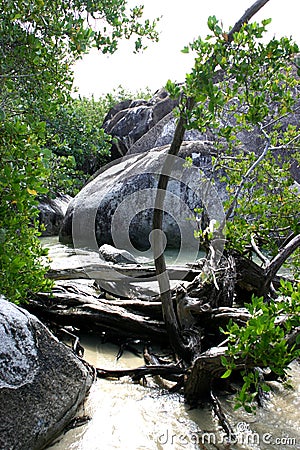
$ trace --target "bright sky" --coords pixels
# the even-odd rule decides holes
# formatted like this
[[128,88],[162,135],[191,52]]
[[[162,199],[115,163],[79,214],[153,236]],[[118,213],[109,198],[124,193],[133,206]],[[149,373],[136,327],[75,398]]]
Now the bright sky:
[[[75,65],[75,83],[81,96],[89,96],[94,95],[96,99],[101,95],[111,91],[121,85],[132,92],[149,87],[153,92],[163,86],[168,79],[179,82],[184,81],[185,75],[193,65],[191,55],[182,54],[181,49],[199,35],[205,37],[209,31],[206,24],[209,15],[214,15],[223,22],[226,30],[237,21],[254,0],[139,0],[129,0],[128,3],[130,7],[144,3],[144,17],[151,19],[159,16],[163,16],[158,24],[160,39],[158,43],[149,42],[147,51],[139,54],[132,54],[133,44],[126,41],[121,43],[118,51],[113,55],[107,56],[93,50]],[[299,0],[270,0],[255,17],[255,21],[267,18],[272,18],[272,23],[267,27],[270,31],[270,37],[291,36],[300,46],[299,5]]]

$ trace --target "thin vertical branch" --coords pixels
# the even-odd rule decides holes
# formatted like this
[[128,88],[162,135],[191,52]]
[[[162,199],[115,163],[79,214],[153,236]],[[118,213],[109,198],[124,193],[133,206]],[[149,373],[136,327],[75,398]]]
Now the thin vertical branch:
[[[165,258],[162,250],[163,248],[162,233],[157,233],[153,246],[155,266],[160,289],[162,305],[162,309],[165,322],[171,345],[175,352],[188,361],[191,354],[191,349],[188,344],[183,341],[172,302],[168,272],[166,267]],[[164,200],[169,178],[172,171],[172,162],[167,158],[164,164],[159,178],[153,218],[153,230],[162,230]],[[177,156],[184,138],[184,135],[187,122],[187,112],[192,110],[195,105],[195,98],[186,98],[175,130],[174,137],[169,150],[168,155],[172,155]],[[238,32],[269,0],[258,0],[248,9],[238,21],[227,35],[227,39],[223,41],[225,46],[233,40],[234,33]],[[210,64],[215,55],[205,63]]]

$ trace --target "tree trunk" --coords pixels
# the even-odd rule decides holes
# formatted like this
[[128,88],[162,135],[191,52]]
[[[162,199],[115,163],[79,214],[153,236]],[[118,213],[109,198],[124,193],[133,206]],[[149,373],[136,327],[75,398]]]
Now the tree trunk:
[[[193,340],[182,334],[178,321],[172,300],[170,289],[169,279],[163,252],[162,226],[165,194],[172,169],[172,160],[167,157],[171,155],[177,156],[179,152],[184,136],[188,113],[194,108],[196,101],[193,97],[183,99],[185,100],[181,104],[181,112],[170,148],[159,178],[153,218],[153,229],[156,233],[156,237],[154,240],[154,255],[157,278],[159,283],[162,305],[163,315],[171,346],[178,355],[188,362],[191,360],[193,353],[191,346],[193,345]],[[257,0],[244,14],[236,23],[233,28],[227,35],[227,40],[224,39],[224,45],[228,45],[233,41],[234,33],[240,31],[241,27],[251,19],[269,0]],[[215,59],[216,55],[212,55],[206,64],[211,64]],[[215,75],[219,78],[220,74]]]
[[[213,381],[220,378],[223,373],[225,373],[225,369],[221,362],[221,358],[226,356],[227,347],[213,347],[206,352],[202,353],[194,362],[186,380],[185,387],[185,399],[189,404],[194,405],[208,398]],[[265,368],[264,364],[253,360],[249,357],[246,364],[245,360],[241,359],[235,359],[235,370],[237,371],[247,368],[248,369],[258,367]],[[288,348],[294,346],[299,349],[300,347],[300,342],[297,343],[297,339],[300,335],[300,327],[296,327],[293,331],[285,337],[286,341],[288,344]]]

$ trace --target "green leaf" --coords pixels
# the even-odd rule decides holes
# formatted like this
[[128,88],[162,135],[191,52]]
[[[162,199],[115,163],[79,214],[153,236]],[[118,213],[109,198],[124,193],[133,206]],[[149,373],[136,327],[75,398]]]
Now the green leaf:
[[216,25],[214,29],[214,33],[218,36],[222,34],[223,32],[222,28],[218,25]]
[[5,111],[4,110],[0,108],[0,121],[4,121],[6,117]]
[[225,356],[221,356],[221,362],[224,367],[227,367],[228,363],[228,361],[226,357]]
[[211,31],[214,31],[215,25],[216,27],[217,21],[216,16],[209,16],[208,19],[207,23],[208,27]]
[[171,98],[175,99],[179,97],[180,93],[180,87],[170,80],[168,80],[165,87],[166,89],[169,93]]
[[271,20],[273,19],[270,18],[262,20],[262,25],[266,26],[267,25],[271,23],[273,21]]
[[229,369],[220,377],[223,379],[227,378],[231,375],[232,371],[233,370]]
[[190,47],[186,46],[181,50],[182,53],[187,54],[189,53],[189,48]]
[[253,413],[254,408],[249,405],[246,404],[245,403],[244,408],[246,412],[251,414],[252,413]]

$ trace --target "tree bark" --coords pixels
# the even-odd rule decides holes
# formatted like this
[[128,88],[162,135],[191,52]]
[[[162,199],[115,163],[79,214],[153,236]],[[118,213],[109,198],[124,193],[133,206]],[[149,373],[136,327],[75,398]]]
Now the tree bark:
[[248,8],[241,18],[237,21],[233,28],[232,28],[228,34],[228,40],[230,43],[233,39],[235,33],[240,31],[240,30],[244,24],[248,23],[251,18],[270,0],[258,0],[249,8]]
[[[163,217],[163,208],[166,191],[170,175],[172,171],[173,163],[172,159],[167,156],[171,155],[177,155],[182,144],[185,131],[186,119],[181,115],[175,130],[175,134],[168,153],[163,165],[162,170],[158,182],[153,219],[152,231],[160,230],[160,233],[156,234],[153,244],[154,258],[156,273],[159,285],[163,315],[171,346],[175,352],[186,360],[190,360],[191,350],[188,344],[184,342],[182,337],[177,319],[172,302],[169,278],[163,251],[162,229]],[[191,99],[191,108],[195,102]]]
[[108,300],[104,298],[99,298],[99,292],[93,285],[92,280],[88,283],[84,280],[76,280],[76,283],[72,281],[58,281],[50,294],[38,294],[30,301],[26,307],[30,312],[36,315],[44,321],[65,326],[68,325],[74,326],[83,331],[93,331],[106,336],[112,340],[126,339],[129,338],[145,340],[149,340],[160,343],[167,342],[167,336],[164,323],[162,319],[161,306],[161,302],[153,302],[139,301],[138,299],[125,301],[119,300]]
[[286,261],[291,255],[300,245],[300,234],[297,235],[283,247],[281,248],[279,252],[268,264],[264,271],[264,283],[261,290],[261,294],[265,296],[269,292],[270,286],[275,276],[279,270]]

